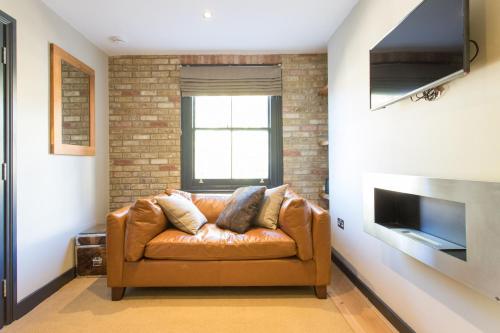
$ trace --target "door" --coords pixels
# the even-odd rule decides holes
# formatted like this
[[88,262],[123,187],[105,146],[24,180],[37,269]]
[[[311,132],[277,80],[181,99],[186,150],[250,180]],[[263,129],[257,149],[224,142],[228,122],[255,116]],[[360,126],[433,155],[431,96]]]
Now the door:
[[1,171],[0,200],[0,240],[1,244],[0,249],[0,278],[1,282],[0,289],[0,328],[4,325],[6,317],[6,266],[5,253],[6,255],[6,223],[7,223],[5,211],[6,201],[6,176],[7,171],[6,167],[5,144],[5,125],[7,97],[6,90],[6,60],[7,55],[6,50],[5,25],[0,23],[0,56],[1,60],[0,69],[0,134],[0,153]]

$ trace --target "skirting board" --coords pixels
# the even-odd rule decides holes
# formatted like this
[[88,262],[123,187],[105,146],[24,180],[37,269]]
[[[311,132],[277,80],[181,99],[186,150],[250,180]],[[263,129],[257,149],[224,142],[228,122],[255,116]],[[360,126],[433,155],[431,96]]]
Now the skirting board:
[[53,294],[66,284],[75,278],[75,268],[73,267],[61,275],[42,287],[20,301],[15,307],[14,316],[15,316],[15,320],[19,319],[29,312],[42,302]]
[[336,264],[351,281],[369,300],[380,312],[399,332],[406,333],[415,333],[415,331],[405,322],[377,295],[362,281],[357,277],[349,267],[351,266],[346,259],[342,257],[342,255],[332,248],[332,252],[331,257],[334,264]]

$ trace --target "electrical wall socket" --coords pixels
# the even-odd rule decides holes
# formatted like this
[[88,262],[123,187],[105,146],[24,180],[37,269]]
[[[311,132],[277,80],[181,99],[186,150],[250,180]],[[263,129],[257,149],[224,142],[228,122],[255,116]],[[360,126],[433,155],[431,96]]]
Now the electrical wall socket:
[[342,229],[344,229],[344,220],[340,218],[337,218],[337,226]]

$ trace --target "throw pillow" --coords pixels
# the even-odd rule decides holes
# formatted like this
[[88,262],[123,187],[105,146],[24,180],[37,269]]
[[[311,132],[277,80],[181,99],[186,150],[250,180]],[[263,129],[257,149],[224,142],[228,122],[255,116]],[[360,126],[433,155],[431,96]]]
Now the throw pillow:
[[221,228],[231,230],[238,233],[244,233],[251,227],[252,223],[258,212],[266,188],[263,186],[251,186],[247,187],[238,188],[230,197],[225,208],[221,213],[216,221],[216,225]]
[[137,261],[143,257],[145,246],[148,242],[164,230],[165,230],[167,224],[167,220],[160,206],[157,205],[156,200],[152,199],[139,199],[129,209],[126,225],[125,246],[125,257],[127,261]]
[[281,186],[265,190],[264,198],[256,219],[255,222],[256,226],[272,229],[276,229],[278,224],[279,213],[288,185],[285,184]]
[[184,197],[176,194],[168,195],[157,196],[156,199],[163,210],[168,219],[174,226],[180,230],[190,234],[196,234],[199,229],[207,222],[206,218],[192,202]]
[[189,200],[192,201],[192,195],[191,193],[176,189],[173,189],[167,188],[165,191],[166,194],[170,196],[171,195],[175,194],[184,197]]

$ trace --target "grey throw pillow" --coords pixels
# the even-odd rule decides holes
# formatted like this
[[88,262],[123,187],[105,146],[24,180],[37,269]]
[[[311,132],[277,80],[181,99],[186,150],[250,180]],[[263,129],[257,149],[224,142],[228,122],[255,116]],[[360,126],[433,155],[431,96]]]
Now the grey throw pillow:
[[216,221],[216,225],[221,228],[231,230],[238,233],[245,233],[252,225],[252,223],[258,212],[266,189],[264,186],[251,186],[247,187],[238,188],[229,199],[225,208],[221,213]]

